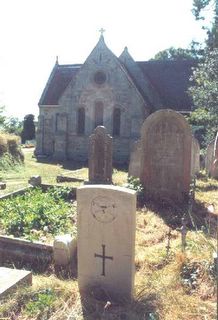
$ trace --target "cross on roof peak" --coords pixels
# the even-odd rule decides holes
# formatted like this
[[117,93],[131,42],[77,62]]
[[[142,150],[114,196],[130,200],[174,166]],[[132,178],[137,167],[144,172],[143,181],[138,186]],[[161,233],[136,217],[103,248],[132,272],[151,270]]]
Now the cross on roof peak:
[[101,28],[99,31],[101,35],[102,37],[103,35],[103,34],[105,31],[105,29]]

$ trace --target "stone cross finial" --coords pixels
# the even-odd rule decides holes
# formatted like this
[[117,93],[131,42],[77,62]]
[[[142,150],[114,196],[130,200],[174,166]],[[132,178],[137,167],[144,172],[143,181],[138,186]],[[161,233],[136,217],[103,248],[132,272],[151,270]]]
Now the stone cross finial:
[[102,36],[103,36],[103,34],[105,31],[105,29],[101,28],[99,31]]

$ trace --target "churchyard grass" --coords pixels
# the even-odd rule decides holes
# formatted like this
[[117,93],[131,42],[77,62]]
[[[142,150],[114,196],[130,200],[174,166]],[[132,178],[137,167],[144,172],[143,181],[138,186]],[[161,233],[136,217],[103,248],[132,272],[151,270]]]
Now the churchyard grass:
[[[81,302],[76,279],[65,279],[55,276],[50,269],[43,275],[34,274],[32,287],[21,288],[7,295],[0,303],[0,318],[23,320],[30,319],[34,320],[41,319],[57,320],[62,319],[103,319],[154,320],[213,320],[217,319],[216,308],[216,280],[213,253],[216,248],[217,243],[215,234],[211,234],[206,223],[203,228],[190,226],[188,228],[185,252],[181,247],[181,223],[171,225],[166,218],[167,209],[162,210],[148,205],[137,209],[136,240],[136,254],[135,263],[136,267],[135,286],[135,293],[133,302],[126,305],[104,301],[100,301],[91,296],[87,300],[86,308],[82,310]],[[208,179],[203,175],[196,183],[196,193],[195,198],[197,203],[193,208],[193,215],[201,215],[201,211],[205,209],[209,204],[213,204],[216,211],[218,210],[218,181]],[[21,170],[19,181],[26,185],[28,178],[32,175],[41,175],[43,182],[55,182],[56,175],[69,173],[59,165],[51,165],[38,163],[32,158],[30,150],[26,156],[26,167]],[[122,185],[127,183],[127,172],[120,170],[114,170],[113,177],[116,184]],[[10,181],[14,182],[13,186],[18,186],[15,179],[19,177],[19,172],[9,172],[6,177],[11,177]],[[79,177],[87,177],[87,168],[82,168],[74,172]]]

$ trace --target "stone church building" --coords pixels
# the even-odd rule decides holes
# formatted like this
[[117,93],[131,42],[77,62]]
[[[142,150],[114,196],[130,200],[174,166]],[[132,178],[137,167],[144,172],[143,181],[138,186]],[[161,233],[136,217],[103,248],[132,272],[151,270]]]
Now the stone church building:
[[88,139],[98,124],[106,127],[107,131],[113,138],[113,158],[115,162],[124,162],[128,161],[132,144],[139,139],[141,126],[148,115],[157,110],[165,108],[172,109],[182,112],[187,112],[191,110],[191,102],[186,92],[189,84],[189,79],[192,71],[191,69],[196,63],[192,60],[164,61],[135,61],[129,53],[126,47],[118,58],[112,53],[105,43],[103,35],[101,35],[97,44],[83,64],[61,65],[57,61],[51,73],[39,102],[39,117],[37,135],[36,156],[44,155],[56,159],[69,159],[81,161],[86,161],[88,157]]

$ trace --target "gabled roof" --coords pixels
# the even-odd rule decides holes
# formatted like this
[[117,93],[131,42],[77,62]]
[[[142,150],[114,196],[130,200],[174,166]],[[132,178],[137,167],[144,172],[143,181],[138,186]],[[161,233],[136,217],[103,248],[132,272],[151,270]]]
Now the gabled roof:
[[190,82],[189,80],[192,73],[192,68],[197,66],[197,61],[191,59],[189,60],[153,60],[145,62],[137,62],[137,63],[143,71],[159,95],[163,104],[164,108],[168,108],[173,109],[179,111],[186,110],[191,111],[192,101],[187,92]]
[[[150,61],[144,61],[136,62],[146,77],[150,81],[152,86],[156,91],[162,102],[163,108],[170,108],[179,111],[190,111],[192,104],[191,98],[187,95],[187,90],[190,84],[189,79],[192,72],[192,67],[197,66],[197,61],[193,60],[152,60]],[[71,81],[80,69],[83,64],[63,65],[56,64],[52,71],[42,95],[39,102],[39,105],[58,105],[59,99]],[[140,84],[135,83],[136,86],[140,86]],[[136,82],[136,78],[131,81]]]
[[59,98],[60,98],[63,93],[70,82],[76,74],[80,68],[82,64],[64,65],[60,65],[56,63],[52,71],[44,90],[41,97],[39,101],[39,105],[58,105]]

